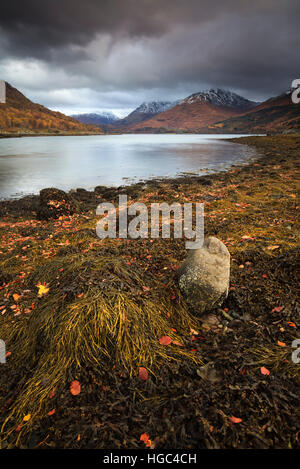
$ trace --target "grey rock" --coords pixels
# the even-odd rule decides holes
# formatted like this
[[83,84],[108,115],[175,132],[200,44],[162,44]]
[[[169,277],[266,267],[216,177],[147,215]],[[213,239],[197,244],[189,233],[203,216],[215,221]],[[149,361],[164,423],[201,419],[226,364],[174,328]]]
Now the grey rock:
[[186,259],[178,271],[178,279],[179,287],[188,304],[193,312],[200,316],[204,314],[222,303],[228,294],[229,287],[230,267],[230,254],[227,248],[221,241],[214,237],[207,237],[204,242],[202,248],[195,250],[190,250]]

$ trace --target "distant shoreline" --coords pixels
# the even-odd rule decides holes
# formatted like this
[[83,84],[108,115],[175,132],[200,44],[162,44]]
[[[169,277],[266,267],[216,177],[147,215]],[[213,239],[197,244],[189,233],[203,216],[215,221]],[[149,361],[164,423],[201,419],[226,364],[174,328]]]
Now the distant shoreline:
[[[51,134],[34,133],[34,134],[0,134],[0,139],[11,138],[34,137],[61,137],[66,136],[70,137],[81,136],[98,136],[121,135],[143,135],[141,134],[150,135],[183,135],[187,134],[200,135],[235,135],[239,135],[244,136],[246,132],[230,133],[232,132],[224,133],[215,133],[217,132],[209,133],[201,133],[189,131],[184,132],[155,132],[151,133],[147,132],[119,132],[89,133],[77,133],[71,134],[67,133]],[[275,136],[286,135],[279,133],[263,133],[261,134],[249,132],[247,135],[252,136],[269,136],[273,135]]]
[[33,133],[35,134],[0,134],[0,139],[11,138],[33,137],[50,137],[69,136],[92,136],[105,135],[107,134],[101,133],[82,133],[70,134],[66,133],[52,134],[40,134]]

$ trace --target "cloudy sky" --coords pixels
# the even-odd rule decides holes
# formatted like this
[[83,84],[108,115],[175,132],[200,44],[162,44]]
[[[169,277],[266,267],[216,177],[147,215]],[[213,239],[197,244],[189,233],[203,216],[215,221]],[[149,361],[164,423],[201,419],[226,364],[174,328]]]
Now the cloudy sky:
[[79,112],[95,112],[99,110],[112,110],[122,117],[145,100],[174,100],[209,87],[219,87],[232,90],[254,100],[260,100],[276,95],[289,88],[293,79],[300,78],[300,4],[298,0],[25,0],[11,0],[0,4],[0,77],[19,89],[31,99],[49,107],[69,114]]

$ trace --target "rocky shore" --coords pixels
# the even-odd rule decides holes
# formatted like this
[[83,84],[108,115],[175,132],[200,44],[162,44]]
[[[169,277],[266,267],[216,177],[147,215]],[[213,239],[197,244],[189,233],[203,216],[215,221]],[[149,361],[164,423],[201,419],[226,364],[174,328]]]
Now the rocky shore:
[[[295,448],[300,446],[299,419],[296,414],[300,381],[299,364],[292,362],[293,342],[299,336],[300,316],[297,301],[299,297],[299,227],[297,193],[299,174],[300,135],[237,138],[238,143],[256,146],[260,155],[256,161],[208,176],[184,176],[176,179],[154,180],[118,188],[96,187],[93,192],[80,189],[58,196],[50,192],[17,200],[0,202],[0,339],[6,340],[7,362],[0,365],[0,447],[53,448],[220,448]],[[205,235],[216,237],[225,244],[231,255],[230,291],[224,303],[199,319],[193,316],[181,295],[177,281],[177,270],[186,257],[184,240],[132,240],[122,239],[100,240],[96,234],[96,207],[102,200],[117,203],[119,194],[126,194],[130,200],[149,204],[153,202],[203,202],[205,209]],[[72,393],[75,381],[80,383],[79,393]]]

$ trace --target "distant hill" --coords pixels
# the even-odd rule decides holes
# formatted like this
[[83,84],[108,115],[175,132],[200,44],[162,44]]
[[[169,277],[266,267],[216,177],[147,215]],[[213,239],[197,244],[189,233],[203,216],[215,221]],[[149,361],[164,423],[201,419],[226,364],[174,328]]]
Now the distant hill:
[[220,89],[212,89],[193,94],[178,103],[169,109],[156,115],[145,122],[140,122],[130,126],[129,132],[188,132],[186,131],[198,132],[202,128],[214,123],[243,113],[253,108],[257,103],[244,98],[234,93]]
[[251,132],[252,133],[263,133],[300,131],[300,104],[294,104],[291,99],[291,91],[289,91],[277,97],[271,98],[260,104],[242,115],[234,117],[218,122],[213,125],[209,126],[207,130],[211,132],[234,133],[238,132],[243,133]]
[[73,134],[102,133],[101,128],[79,123],[78,121],[59,112],[52,111],[42,105],[34,103],[27,98],[17,89],[6,83],[6,103],[0,103],[0,134],[14,133],[35,134],[44,134],[42,133],[53,134],[68,133]]
[[110,112],[101,112],[97,113],[90,113],[76,114],[69,116],[75,119],[84,124],[96,125],[101,127],[104,124],[111,124],[115,122],[120,120],[114,113]]
[[111,127],[107,128],[107,130],[112,129],[119,129],[125,131],[130,128],[134,125],[145,121],[173,107],[178,102],[162,101],[154,101],[150,102],[144,102],[126,117],[115,122]]

